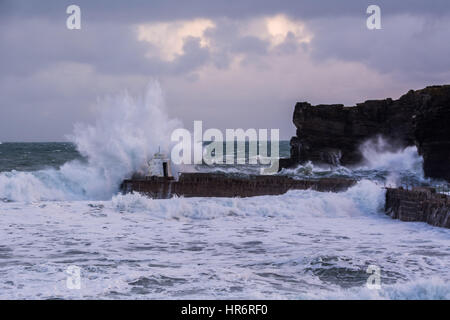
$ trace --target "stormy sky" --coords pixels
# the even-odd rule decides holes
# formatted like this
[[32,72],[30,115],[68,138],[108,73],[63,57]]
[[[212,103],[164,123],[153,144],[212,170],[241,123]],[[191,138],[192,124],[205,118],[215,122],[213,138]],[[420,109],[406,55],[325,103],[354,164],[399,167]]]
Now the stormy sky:
[[[295,133],[291,113],[296,101],[308,101],[312,103],[340,103],[351,105],[368,99],[397,98],[410,89],[419,89],[428,85],[450,83],[450,2],[446,0],[395,0],[373,1],[355,0],[287,1],[249,0],[131,1],[96,0],[46,1],[0,0],[0,141],[63,141],[77,122],[91,123],[95,117],[97,99],[127,89],[133,94],[142,94],[149,80],[156,79],[161,83],[170,116],[178,118],[190,129],[194,120],[204,120],[204,127],[227,128],[279,128],[283,140]],[[68,30],[66,26],[66,7],[74,3],[81,8],[81,30]],[[370,30],[366,28],[367,8],[371,3],[381,7],[381,30]]]

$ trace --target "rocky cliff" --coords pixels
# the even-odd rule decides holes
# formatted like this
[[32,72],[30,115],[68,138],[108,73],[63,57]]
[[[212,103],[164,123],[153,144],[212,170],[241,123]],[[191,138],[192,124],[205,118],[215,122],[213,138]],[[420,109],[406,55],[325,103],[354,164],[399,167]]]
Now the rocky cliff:
[[424,171],[428,177],[450,179],[450,85],[428,87],[422,90],[410,91],[397,100],[388,99],[382,100],[372,100],[349,107],[341,105],[321,105],[313,106],[306,102],[300,102],[296,104],[294,112],[293,121],[297,129],[296,135],[291,140],[291,157],[280,162],[281,167],[287,167],[308,161],[336,164],[349,165],[356,164],[362,160],[360,149],[362,143],[379,135],[388,140],[393,148],[417,145],[419,152],[424,157]]

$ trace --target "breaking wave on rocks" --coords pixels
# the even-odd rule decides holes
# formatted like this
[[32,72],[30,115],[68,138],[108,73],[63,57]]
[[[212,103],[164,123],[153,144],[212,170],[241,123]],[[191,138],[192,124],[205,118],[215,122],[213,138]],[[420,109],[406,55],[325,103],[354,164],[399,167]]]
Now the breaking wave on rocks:
[[[170,148],[168,139],[173,129],[180,127],[179,121],[170,119],[164,109],[163,96],[158,83],[152,83],[144,97],[134,98],[126,93],[105,99],[99,105],[99,117],[90,125],[78,124],[69,138],[74,144],[34,144],[26,145],[3,143],[0,147],[0,250],[0,256],[8,267],[1,267],[0,298],[93,298],[136,298],[307,299],[449,299],[450,230],[431,226],[424,223],[406,223],[392,219],[383,213],[384,185],[431,184],[435,182],[423,178],[422,161],[415,147],[394,149],[379,137],[360,146],[365,161],[353,168],[321,166],[309,163],[278,173],[298,178],[345,177],[358,179],[358,183],[344,192],[339,193],[293,190],[278,196],[263,196],[248,198],[175,198],[168,200],[150,199],[139,194],[117,194],[121,180],[136,171],[144,170],[147,160],[160,148],[167,153]],[[65,267],[75,265],[82,269],[82,289],[67,290]],[[189,170],[218,171],[233,174],[246,174],[260,171],[244,165],[215,167],[195,166]],[[381,290],[371,290],[366,287],[368,265],[380,266],[381,272]],[[289,153],[289,144],[283,141],[280,154]]]
[[[286,299],[447,299],[449,295],[449,250],[450,230],[430,226],[424,223],[406,223],[391,219],[382,212],[384,190],[375,182],[362,180],[346,192],[338,193],[293,190],[283,195],[246,198],[176,198],[169,200],[150,199],[138,194],[116,195],[109,201],[54,201],[31,204],[19,203],[1,203],[0,227],[1,253],[15,267],[3,270],[5,275],[0,281],[3,289],[0,298],[7,298],[13,295],[24,298],[153,298]],[[83,273],[81,290],[66,290],[65,285],[65,273],[61,268],[68,264],[80,267]],[[371,290],[366,287],[369,265],[379,266],[381,270],[381,290]],[[27,257],[33,257],[33,266],[29,265]],[[18,234],[23,229],[28,232]]]
[[422,166],[423,162],[423,158],[418,154],[417,147],[413,146],[402,148],[392,148],[387,141],[380,136],[367,141],[361,145],[361,153],[363,157],[363,161],[357,165],[349,167],[341,166],[319,165],[309,162],[291,169],[284,169],[279,173],[298,178],[342,177],[360,179],[368,179],[379,182],[380,184],[394,187],[401,185],[431,185],[441,183],[424,177]]
[[[157,217],[173,219],[212,219],[229,216],[238,216],[242,217],[251,216],[265,217],[306,218],[305,214],[311,218],[325,217],[329,218],[338,217],[353,217],[378,214],[384,203],[384,190],[377,184],[368,180],[362,180],[357,185],[342,193],[292,190],[279,197],[265,196],[246,198],[176,198],[169,201],[163,201],[148,198],[137,193],[113,196],[112,203],[119,211],[128,212],[148,212]],[[266,204],[270,202],[270,207]]]
[[366,288],[338,289],[332,292],[313,292],[304,295],[298,298],[305,299],[319,299],[342,300],[427,300],[450,300],[450,285],[448,281],[445,281],[437,277],[433,277],[427,280],[421,279],[408,282],[389,285],[385,286],[378,290],[373,290]]
[[134,172],[142,171],[147,162],[159,147],[163,150],[169,150],[169,138],[172,131],[180,126],[180,121],[169,118],[165,110],[162,91],[158,82],[151,82],[148,87],[145,96],[134,98],[126,92],[113,97],[107,97],[98,103],[99,114],[94,123],[90,125],[77,124],[72,135],[67,137],[75,144],[78,151],[86,161],[75,160],[65,163],[58,170],[54,168],[30,172],[22,172],[14,171],[0,173],[0,198],[16,201],[63,200],[110,199],[117,191],[122,180]]
[[[163,95],[158,82],[151,82],[145,95],[135,98],[125,92],[116,96],[103,98],[98,105],[99,115],[91,125],[77,124],[72,135],[67,136],[75,146],[81,158],[69,161],[57,167],[45,168],[38,170],[24,171],[8,170],[2,173],[0,164],[0,199],[11,201],[72,200],[107,200],[117,193],[121,181],[135,172],[144,172],[147,162],[160,147],[163,152],[169,153],[170,145],[169,138],[173,130],[181,126],[180,121],[169,118],[165,110]],[[279,174],[298,178],[343,177],[359,179],[368,179],[389,185],[408,184],[429,184],[433,182],[423,178],[422,159],[418,154],[415,146],[401,149],[392,149],[386,141],[379,137],[362,144],[361,150],[365,160],[359,166],[351,167],[339,166],[335,167],[315,165],[308,163],[293,169],[283,169]],[[233,174],[258,174],[261,167],[252,165],[217,165],[213,167],[202,165],[183,168],[187,171],[218,172]],[[280,153],[284,157],[289,155],[289,143],[282,141]],[[3,144],[2,148],[6,149],[8,144]]]

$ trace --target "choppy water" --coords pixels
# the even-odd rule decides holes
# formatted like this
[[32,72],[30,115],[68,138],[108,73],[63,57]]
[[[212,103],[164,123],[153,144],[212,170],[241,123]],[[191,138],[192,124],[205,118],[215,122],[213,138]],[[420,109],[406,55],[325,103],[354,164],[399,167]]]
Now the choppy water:
[[[4,199],[0,204],[0,298],[118,298],[125,299],[148,298],[284,298],[294,299],[325,298],[347,298],[406,299],[413,298],[450,299],[449,273],[450,261],[450,230],[432,227],[422,223],[406,223],[393,220],[382,213],[384,198],[382,179],[390,176],[387,169],[354,169],[339,168],[329,170],[308,165],[285,173],[300,177],[315,175],[365,175],[357,185],[346,192],[337,194],[308,191],[293,191],[281,196],[269,196],[241,199],[200,198],[161,200],[148,199],[139,195],[112,195],[110,200],[81,199],[70,200],[71,194],[58,199],[44,199],[51,190],[36,190],[31,178],[58,177],[57,163],[81,158],[70,144],[21,145],[1,144],[0,149],[3,166],[0,175],[0,197]],[[369,264],[381,267],[381,290],[369,290],[366,286]],[[81,290],[67,288],[68,266],[81,267]],[[390,156],[412,162],[411,171],[419,159],[411,160],[409,150]],[[51,185],[57,180],[42,180],[42,187]],[[10,172],[16,158],[19,171]],[[63,192],[74,192],[74,187]],[[28,167],[20,155],[27,159]],[[370,180],[366,176],[379,177]]]
[[[311,191],[292,191],[280,196],[266,196],[242,199],[204,198],[153,200],[135,194],[121,195],[117,193],[120,180],[142,167],[159,146],[168,149],[164,141],[177,122],[167,118],[161,109],[159,88],[152,88],[143,101],[135,101],[126,95],[108,102],[108,112],[100,116],[93,126],[77,126],[71,139],[75,144],[0,144],[0,269],[0,299],[25,298],[154,299],[227,298],[279,298],[298,299],[321,298],[344,299],[450,299],[450,230],[419,223],[406,223],[391,219],[383,213],[385,184],[438,184],[442,182],[424,179],[421,170],[421,160],[415,148],[386,152],[377,141],[363,151],[367,161],[354,168],[336,167],[319,167],[308,164],[280,173],[295,177],[342,176],[358,178],[358,185],[342,193],[322,193]],[[378,266],[381,271],[381,290],[371,290],[366,287],[368,265]],[[189,170],[223,171],[235,174],[247,174],[258,168],[245,166],[213,167],[198,166]],[[66,271],[74,266],[81,269],[81,289],[75,289],[66,281],[74,278]],[[280,153],[285,156],[288,152],[288,144],[283,142]]]

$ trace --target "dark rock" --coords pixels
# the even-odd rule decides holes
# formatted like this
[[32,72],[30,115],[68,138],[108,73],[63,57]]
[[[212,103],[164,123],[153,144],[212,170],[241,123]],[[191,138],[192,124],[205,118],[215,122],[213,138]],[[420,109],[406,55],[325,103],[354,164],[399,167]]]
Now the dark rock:
[[[416,110],[414,126],[416,143],[419,153],[424,157],[424,171],[427,177],[442,178],[450,182],[450,86],[436,86],[429,87],[420,92],[418,97],[423,101]],[[419,94],[413,93],[416,97]]]
[[321,105],[313,106],[306,102],[296,103],[293,120],[298,132],[291,140],[291,157],[280,162],[280,168],[290,167],[308,161],[331,164],[353,165],[359,163],[362,159],[360,148],[362,143],[377,136],[381,136],[387,140],[392,148],[396,148],[417,145],[419,153],[424,157],[424,169],[426,176],[450,180],[450,85],[428,87],[422,90],[410,91],[397,100],[388,99],[382,100],[370,100],[352,107],[345,107],[341,105]]
[[393,218],[402,220],[403,221],[412,221],[425,222],[431,225],[441,227],[450,228],[450,197],[444,194],[436,193],[435,189],[431,188],[415,188],[412,190],[406,190],[402,188],[388,188],[386,192],[386,197],[385,212]]

